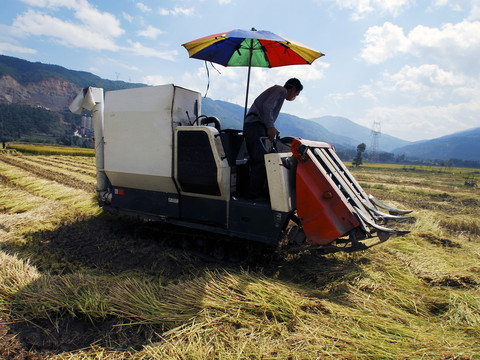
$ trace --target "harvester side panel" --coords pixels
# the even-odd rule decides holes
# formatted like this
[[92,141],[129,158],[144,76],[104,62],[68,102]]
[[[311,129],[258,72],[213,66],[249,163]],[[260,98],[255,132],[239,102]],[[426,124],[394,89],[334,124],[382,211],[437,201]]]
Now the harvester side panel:
[[305,158],[298,162],[297,169],[296,183],[297,195],[297,213],[300,220],[308,241],[312,245],[325,245],[348,233],[351,230],[360,225],[358,220],[353,213],[347,201],[315,158],[309,149]]
[[123,187],[115,187],[112,189],[113,195],[111,201],[111,206],[118,209],[126,209],[141,213],[154,215],[162,217],[171,217],[178,218],[180,215],[178,194],[174,193],[170,194],[161,192]]
[[[173,85],[161,85],[163,86],[146,87],[106,92],[105,99],[104,134],[105,171],[112,185],[117,186],[170,193],[177,192],[172,176],[173,119],[178,124],[182,123],[181,116],[186,119],[186,110],[193,114],[201,99],[201,95],[196,92],[180,88]],[[183,110],[174,109],[174,97],[182,94],[183,104]]]
[[290,157],[292,153],[270,153],[265,155],[265,161],[270,199],[272,210],[286,212],[293,211],[296,205],[295,188],[295,169],[287,169],[283,164],[282,159]]

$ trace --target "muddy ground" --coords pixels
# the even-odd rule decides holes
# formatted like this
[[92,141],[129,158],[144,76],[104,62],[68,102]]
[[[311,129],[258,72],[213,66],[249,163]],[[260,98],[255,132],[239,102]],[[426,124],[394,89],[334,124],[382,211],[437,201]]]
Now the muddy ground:
[[[164,241],[167,234],[143,222],[122,217],[106,215],[99,218],[87,218],[72,224],[67,224],[54,231],[40,232],[33,234],[30,242],[20,247],[16,244],[2,244],[2,250],[26,257],[41,271],[47,271],[53,274],[69,274],[81,269],[104,275],[141,274],[151,277],[160,277],[171,281],[185,279],[200,273],[207,268],[213,268],[217,265],[169,245]],[[119,319],[107,319],[97,322],[66,315],[49,319],[30,319],[23,321],[0,313],[0,359],[44,359],[47,354],[56,354],[89,347],[95,344],[106,348],[127,349],[139,349],[163,330],[144,326],[118,326]]]
[[[58,227],[55,231],[42,231],[31,235],[31,241],[21,246],[7,243],[2,244],[2,251],[15,252],[18,256],[26,258],[41,271],[47,271],[52,274],[64,274],[73,273],[81,269],[101,275],[129,275],[163,279],[167,282],[178,282],[202,274],[205,270],[226,269],[230,271],[240,271],[246,268],[268,274],[273,274],[303,283],[311,281],[319,282],[318,273],[328,267],[330,275],[325,277],[323,281],[332,281],[348,272],[355,271],[355,264],[345,265],[334,260],[306,254],[302,256],[287,259],[281,256],[269,254],[266,249],[252,261],[247,264],[243,263],[216,262],[180,248],[182,243],[171,239],[178,233],[184,233],[183,229],[163,224],[154,224],[126,217],[119,217],[107,214],[99,217],[87,217],[78,221]],[[149,326],[124,325],[119,318],[105,319],[97,322],[65,315],[53,314],[50,319],[14,319],[3,313],[0,322],[0,358],[10,360],[43,359],[47,356],[87,348],[96,345],[107,349],[138,350],[144,345],[159,339],[162,329]]]

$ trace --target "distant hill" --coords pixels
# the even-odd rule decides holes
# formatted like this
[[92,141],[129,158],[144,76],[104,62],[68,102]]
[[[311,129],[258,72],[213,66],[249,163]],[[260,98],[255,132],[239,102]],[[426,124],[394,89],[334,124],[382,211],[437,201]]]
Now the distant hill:
[[428,159],[437,159],[441,160],[460,159],[465,160],[480,161],[480,127],[468,130],[459,132],[432,140],[417,142],[413,144],[401,147],[394,150],[395,154],[404,154],[407,158]]
[[[276,122],[276,127],[280,132],[280,136],[288,136],[299,137],[310,140],[323,141],[333,144],[338,148],[349,149],[354,150],[359,143],[352,139],[329,130],[316,121],[304,119],[290,114],[281,113]],[[215,116],[219,118],[224,128],[242,129],[243,125],[244,107],[223,101],[204,98],[202,100],[202,113],[209,116]]]
[[[366,127],[357,124],[347,118],[335,116],[324,116],[320,118],[310,119],[320,124],[330,131],[337,134],[341,134],[352,140],[351,145],[356,146],[361,143],[365,143],[367,146],[367,153],[372,142],[372,130]],[[407,141],[383,133],[382,132],[378,138],[378,151],[392,152],[396,148],[411,144],[411,142]]]
[[[68,106],[82,88],[90,86],[105,88],[105,91],[146,86],[145,84],[106,80],[88,72],[70,70],[57,65],[35,63],[12,57],[0,55],[0,104],[7,106],[0,114],[0,137],[11,141],[19,138],[23,140],[41,138],[51,141],[55,138],[62,143],[67,144],[81,120],[69,112]],[[325,141],[332,144],[343,153],[344,159],[348,159],[360,143],[366,143],[368,153],[371,142],[371,129],[357,124],[346,118],[333,116],[326,116],[309,120],[281,112],[276,125],[282,136],[294,136],[312,140]],[[479,127],[466,132],[462,132],[429,141],[413,143],[384,134],[379,137],[379,151],[390,152],[389,156],[404,154],[406,158],[425,159],[459,159],[471,161],[480,161]],[[224,101],[202,98],[202,113],[211,116],[217,116],[221,121],[223,128],[241,129],[243,125],[243,107]],[[24,120],[25,114],[34,119],[39,117],[43,119],[41,124]],[[52,113],[46,115],[45,110]]]
[[237,129],[242,129],[243,125],[244,108],[235,104],[230,103],[225,101],[217,100],[213,100],[209,98],[204,97],[202,100],[202,114],[209,116],[214,116],[218,118],[221,122],[222,128]]
[[354,150],[357,144],[352,145],[350,139],[338,134],[332,132],[328,130],[323,126],[314,121],[300,118],[299,117],[287,114],[280,114],[276,123],[278,124],[277,128],[280,132],[282,136],[289,136],[300,137],[304,139],[328,142],[333,145],[338,149],[349,149]]

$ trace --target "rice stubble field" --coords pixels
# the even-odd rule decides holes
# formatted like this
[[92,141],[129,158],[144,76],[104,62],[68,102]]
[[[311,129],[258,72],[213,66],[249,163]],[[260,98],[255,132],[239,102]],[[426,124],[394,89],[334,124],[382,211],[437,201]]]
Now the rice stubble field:
[[351,171],[367,192],[396,207],[413,209],[416,221],[409,225],[411,233],[360,253],[321,255],[309,253],[266,257],[250,267],[229,266],[207,262],[189,253],[168,246],[174,231],[132,218],[104,213],[96,204],[94,157],[55,155],[24,155],[14,152],[0,153],[0,359],[395,359],[480,359],[480,196],[477,188],[464,186],[465,176],[478,176],[476,170],[368,165]]

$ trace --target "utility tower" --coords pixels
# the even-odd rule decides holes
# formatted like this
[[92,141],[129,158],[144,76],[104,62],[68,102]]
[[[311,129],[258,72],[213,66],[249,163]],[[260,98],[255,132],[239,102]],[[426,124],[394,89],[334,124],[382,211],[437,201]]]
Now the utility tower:
[[379,147],[378,147],[381,134],[381,124],[379,120],[374,120],[371,133],[371,142],[369,154],[369,160],[372,162],[378,162],[379,160]]

